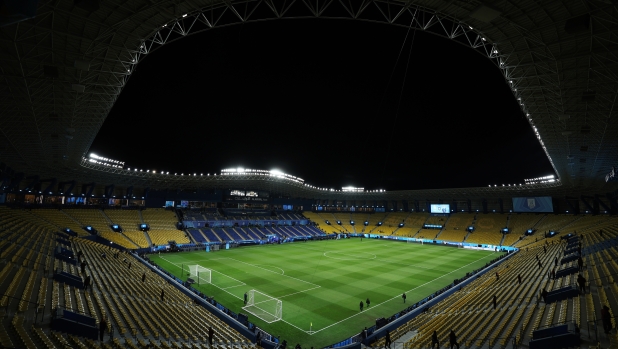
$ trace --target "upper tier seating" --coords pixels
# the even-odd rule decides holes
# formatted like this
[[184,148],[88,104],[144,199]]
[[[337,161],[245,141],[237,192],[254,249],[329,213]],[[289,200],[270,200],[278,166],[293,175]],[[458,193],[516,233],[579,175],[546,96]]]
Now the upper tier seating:
[[501,229],[507,226],[507,214],[477,214],[476,217],[474,226],[475,228],[474,232],[469,234],[465,241],[466,242],[484,244],[499,245],[502,240],[503,236]]
[[65,209],[66,214],[82,224],[82,226],[91,226],[104,238],[126,248],[133,249],[140,247],[124,235],[111,230],[110,226],[113,222],[109,220],[101,210],[97,209]]
[[185,244],[191,242],[187,234],[182,231],[177,230],[176,225],[178,221],[175,212],[159,208],[153,209],[149,208],[141,212],[143,222],[149,225],[150,229],[147,233],[154,245],[167,245],[169,241],[174,241],[179,244]]

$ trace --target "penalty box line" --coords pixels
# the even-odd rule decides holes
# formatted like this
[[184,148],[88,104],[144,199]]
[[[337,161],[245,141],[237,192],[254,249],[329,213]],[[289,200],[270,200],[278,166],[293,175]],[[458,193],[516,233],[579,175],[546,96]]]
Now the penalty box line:
[[[211,285],[212,285],[227,293],[233,297],[239,299],[239,300],[243,300],[244,299],[228,291],[227,290],[226,288],[222,288],[218,286],[215,284],[211,283]],[[299,330],[308,334],[311,334],[307,331],[283,319],[279,320]],[[180,266],[180,264],[172,262],[163,257],[159,257],[164,260],[165,260],[169,263],[178,266]],[[291,295],[292,294],[288,294],[287,296]],[[306,291],[302,291],[300,292],[304,292]],[[316,287],[317,288],[321,286]]]
[[[425,283],[405,292],[408,293],[417,289],[433,282],[453,273],[457,271],[467,267],[470,265],[488,257],[492,256],[495,252],[487,256],[482,257],[470,263],[441,276]],[[312,335],[326,329],[348,320],[362,314],[362,312],[350,316],[334,323],[318,330],[315,330],[311,333],[305,332]],[[382,302],[377,304],[370,309],[372,309],[402,296],[399,294],[395,296]]]
[[[222,273],[214,269],[210,268],[205,269],[209,269],[213,272],[215,272],[220,274],[239,283],[238,285],[231,286],[223,288],[218,286],[213,283],[212,282],[212,274],[211,276],[211,280],[210,284],[215,286],[220,289],[224,290],[228,288],[232,288],[237,287],[244,286],[247,284],[230,276],[224,273]],[[168,262],[177,266],[181,265],[177,263],[174,263],[170,261],[164,257],[158,257]],[[196,264],[200,266],[202,265]]]

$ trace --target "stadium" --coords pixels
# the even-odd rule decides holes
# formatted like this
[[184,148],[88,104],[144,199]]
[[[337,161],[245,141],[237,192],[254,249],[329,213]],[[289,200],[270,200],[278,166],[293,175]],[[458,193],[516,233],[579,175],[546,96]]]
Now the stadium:
[[[618,287],[613,279],[618,271],[618,189],[615,171],[618,137],[615,105],[618,94],[618,3],[612,0],[564,1],[368,1],[258,0],[229,1],[5,0],[0,3],[0,336],[1,348],[365,348],[617,348]],[[212,112],[203,125],[200,115],[184,119],[176,114],[145,121],[128,109],[125,95],[139,108],[162,108],[162,104],[134,102],[142,98],[128,82],[143,81],[144,95],[161,88],[146,77],[172,56],[186,53],[180,45],[203,36],[245,45],[243,34],[256,41],[258,26],[284,32],[300,22],[321,23],[328,37],[343,27],[363,33],[361,42],[390,43],[377,27],[394,29],[396,46],[382,55],[396,62],[392,71],[360,62],[354,69],[367,68],[363,78],[338,86],[339,75],[323,84],[344,90],[356,85],[368,90],[364,96],[354,89],[355,98],[392,106],[393,119],[379,116],[367,123],[342,117],[313,118],[313,130],[296,119],[231,118]],[[460,112],[453,132],[420,121],[398,128],[401,119],[411,119],[405,100],[439,103],[417,91],[416,97],[404,93],[408,74],[421,74],[409,66],[424,41],[459,49],[442,63],[469,53],[500,77],[487,91],[503,88],[550,172],[518,179],[527,163],[536,164],[535,154],[520,146],[512,163],[494,164],[495,172],[479,164],[486,153],[463,146],[475,138],[485,139],[485,148],[506,149],[508,136],[488,126],[472,137],[466,133],[475,116]],[[240,124],[249,124],[252,138],[241,150],[302,160],[305,167],[275,168],[265,157],[231,166],[215,157],[225,149],[213,134],[246,135]],[[329,175],[354,183],[350,170],[367,173],[365,179],[396,177],[387,171],[406,173],[383,188],[374,183],[336,186]],[[501,182],[458,186],[443,179],[471,176],[480,172]],[[463,150],[460,164],[440,150],[423,159],[419,148],[437,147],[436,143]],[[377,70],[387,91],[368,88],[360,82],[370,77]],[[208,56],[237,63],[247,52],[234,50],[231,58],[215,50]],[[176,69],[203,78],[188,56]],[[341,42],[311,50],[333,59]],[[268,85],[246,85],[249,92],[265,100]],[[268,75],[273,73],[261,61],[245,69]],[[208,154],[189,145],[188,138],[199,138],[209,149]],[[377,153],[348,140],[382,143]],[[100,148],[99,138],[114,121],[119,124]],[[225,100],[231,110],[254,100]],[[415,133],[435,134],[435,142],[409,136]],[[468,110],[501,108],[483,101]],[[346,93],[325,89],[322,95],[345,98]],[[169,134],[153,134],[148,124],[168,129]],[[308,80],[322,78],[317,69],[302,75]],[[182,158],[178,170],[166,164],[169,158]],[[182,132],[173,135],[171,123],[181,123]],[[386,92],[397,82],[402,84],[393,95]],[[410,154],[389,150],[410,146]],[[518,173],[514,178],[496,175],[505,172]],[[327,163],[332,149],[338,162]]]

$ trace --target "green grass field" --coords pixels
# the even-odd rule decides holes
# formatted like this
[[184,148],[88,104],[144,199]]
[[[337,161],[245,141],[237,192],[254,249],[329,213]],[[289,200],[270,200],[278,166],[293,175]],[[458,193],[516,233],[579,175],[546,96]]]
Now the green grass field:
[[[307,242],[298,242],[281,245],[252,246],[214,252],[189,252],[151,256],[152,260],[181,279],[186,280],[187,266],[197,264],[212,270],[212,283],[196,287],[233,311],[247,313],[242,309],[244,292],[254,289],[282,300],[282,320],[269,324],[250,314],[249,320],[270,333],[285,339],[292,345],[299,343],[304,347],[323,347],[343,340],[374,324],[376,318],[388,317],[412,304],[497,257],[497,253],[427,245],[411,244],[386,240],[350,239]],[[359,302],[370,298],[371,306],[359,312]],[[407,304],[403,304],[401,296],[404,291],[407,295]],[[182,275],[181,270],[183,266],[186,272]]]

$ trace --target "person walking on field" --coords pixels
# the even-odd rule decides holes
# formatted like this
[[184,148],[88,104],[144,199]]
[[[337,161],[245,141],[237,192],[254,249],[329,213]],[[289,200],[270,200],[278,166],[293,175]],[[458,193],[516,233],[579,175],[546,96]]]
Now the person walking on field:
[[406,303],[406,299],[407,297],[405,293],[402,294],[403,303]]
[[367,309],[370,305],[370,300],[368,297],[366,300],[366,303]]
[[361,300],[359,305],[361,313],[363,310],[364,304],[362,300]]

